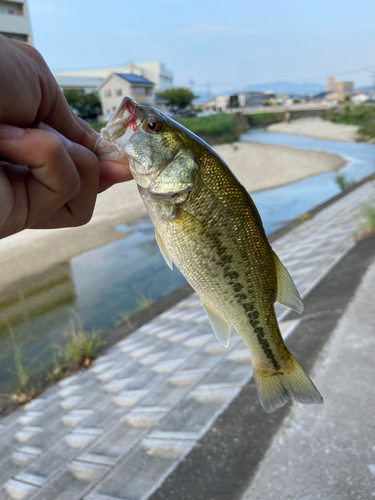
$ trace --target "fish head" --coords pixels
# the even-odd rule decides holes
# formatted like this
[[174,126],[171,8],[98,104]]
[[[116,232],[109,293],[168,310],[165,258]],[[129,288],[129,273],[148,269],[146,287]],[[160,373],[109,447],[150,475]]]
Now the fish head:
[[131,172],[138,185],[147,189],[151,188],[156,176],[168,165],[172,162],[183,145],[183,139],[179,130],[171,125],[172,120],[155,108],[138,104],[131,97],[125,97],[115,114],[101,131],[101,138],[95,151],[100,159],[108,159],[122,163],[125,157],[128,160]]

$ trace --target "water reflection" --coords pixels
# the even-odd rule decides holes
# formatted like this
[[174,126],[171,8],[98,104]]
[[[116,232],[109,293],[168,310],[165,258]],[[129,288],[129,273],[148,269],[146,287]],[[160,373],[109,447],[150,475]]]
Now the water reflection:
[[12,329],[18,346],[21,346],[23,354],[22,358],[30,374],[37,372],[46,364],[50,364],[53,354],[54,346],[62,345],[64,341],[64,334],[68,328],[71,317],[71,311],[75,304],[77,297],[70,263],[63,263],[38,276],[37,280],[33,279],[28,279],[17,284],[0,295],[0,393],[5,392],[16,384],[12,342],[10,337],[9,324]]

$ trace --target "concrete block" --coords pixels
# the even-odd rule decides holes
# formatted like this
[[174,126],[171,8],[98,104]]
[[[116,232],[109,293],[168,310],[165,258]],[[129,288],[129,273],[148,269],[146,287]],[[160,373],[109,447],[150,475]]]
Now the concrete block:
[[[13,500],[23,500],[31,496],[37,489],[36,487],[24,483],[19,481],[14,480],[10,480],[5,483],[4,488],[8,496],[2,498],[9,498]],[[1,492],[0,494],[0,500],[1,498]]]
[[108,476],[85,500],[102,500],[110,498],[140,500],[146,500],[164,479],[171,473],[181,460],[190,450],[194,442],[184,441],[174,441],[172,440],[164,442],[157,440],[147,439],[138,447],[113,471]]

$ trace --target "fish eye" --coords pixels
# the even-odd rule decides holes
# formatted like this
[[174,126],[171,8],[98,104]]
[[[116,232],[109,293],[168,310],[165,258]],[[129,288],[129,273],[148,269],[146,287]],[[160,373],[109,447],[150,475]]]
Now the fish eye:
[[148,131],[153,133],[157,133],[161,130],[162,126],[163,125],[161,121],[157,120],[156,118],[150,117],[151,118],[147,118],[144,125],[144,129]]

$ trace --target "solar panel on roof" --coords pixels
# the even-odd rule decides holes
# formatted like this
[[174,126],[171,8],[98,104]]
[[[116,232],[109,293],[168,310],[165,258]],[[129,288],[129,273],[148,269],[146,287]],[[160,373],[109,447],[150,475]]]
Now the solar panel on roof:
[[118,73],[117,75],[131,83],[138,83],[149,84],[153,85],[154,84],[150,81],[140,76],[132,74],[120,74]]

